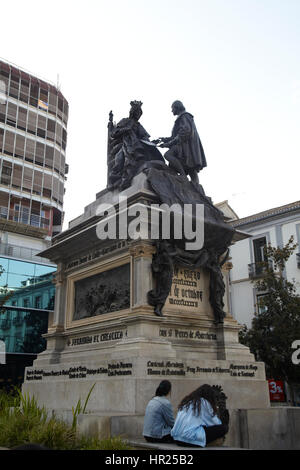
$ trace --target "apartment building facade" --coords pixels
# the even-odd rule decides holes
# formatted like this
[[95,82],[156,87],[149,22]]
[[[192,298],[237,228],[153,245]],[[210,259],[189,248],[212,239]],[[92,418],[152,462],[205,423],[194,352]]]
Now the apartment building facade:
[[273,246],[283,247],[289,240],[292,235],[295,242],[299,245],[296,251],[287,262],[284,274],[288,280],[295,281],[297,292],[300,296],[300,201],[295,202],[268,210],[244,218],[233,220],[230,223],[237,229],[246,233],[250,236],[235,243],[230,249],[231,257],[231,261],[233,266],[230,272],[230,293],[232,313],[239,323],[245,324],[250,328],[254,313],[258,311],[258,299],[261,294],[255,289],[255,280],[262,275],[260,262],[264,260],[264,246],[269,243]]

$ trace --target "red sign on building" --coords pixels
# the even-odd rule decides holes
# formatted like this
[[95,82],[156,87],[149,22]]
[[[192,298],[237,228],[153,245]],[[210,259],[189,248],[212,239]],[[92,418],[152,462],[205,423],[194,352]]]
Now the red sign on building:
[[275,402],[286,402],[284,390],[284,385],[283,381],[269,379],[268,382],[269,387],[270,401]]

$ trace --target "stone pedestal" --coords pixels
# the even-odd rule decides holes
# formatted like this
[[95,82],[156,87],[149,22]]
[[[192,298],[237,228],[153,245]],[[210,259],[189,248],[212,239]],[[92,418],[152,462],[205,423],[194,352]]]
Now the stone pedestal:
[[[238,332],[240,327],[230,314],[227,289],[224,298],[226,314],[224,323],[216,323],[209,300],[209,272],[204,268],[193,270],[180,266],[175,266],[172,286],[163,310],[163,317],[155,316],[153,307],[147,304],[147,293],[153,288],[152,259],[155,249],[153,241],[147,238],[136,240],[99,240],[96,231],[98,221],[97,208],[101,202],[117,202],[117,194],[104,191],[98,195],[97,200],[85,209],[85,213],[70,224],[70,229],[58,236],[44,255],[57,263],[55,312],[50,321],[47,335],[47,349],[39,355],[32,367],[26,369],[23,390],[35,395],[39,403],[53,410],[71,410],[80,397],[83,401],[94,383],[95,385],[87,409],[99,413],[143,414],[147,403],[161,380],[166,379],[172,381],[172,400],[175,410],[181,398],[203,383],[221,385],[228,398],[227,403],[228,408],[265,408],[270,405],[264,364],[255,361],[248,348],[238,343]],[[147,185],[146,177],[142,174],[136,177],[133,185],[124,192],[132,203],[148,204],[156,198]],[[222,269],[226,287],[229,266],[227,262]]]

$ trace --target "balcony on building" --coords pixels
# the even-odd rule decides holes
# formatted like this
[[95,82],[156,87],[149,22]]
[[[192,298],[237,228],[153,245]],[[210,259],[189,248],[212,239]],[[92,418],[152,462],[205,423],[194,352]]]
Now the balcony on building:
[[[249,278],[252,279],[263,277],[267,272],[267,267],[264,262],[258,261],[260,262],[256,262],[248,264],[248,270]],[[268,268],[272,268],[272,262],[270,259],[268,262]]]

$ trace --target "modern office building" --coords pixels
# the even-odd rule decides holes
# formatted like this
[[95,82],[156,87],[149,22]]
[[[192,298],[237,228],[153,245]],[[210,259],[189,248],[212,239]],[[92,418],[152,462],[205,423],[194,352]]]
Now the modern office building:
[[67,171],[65,156],[67,137],[68,103],[59,90],[54,86],[31,75],[12,65],[0,61],[0,77],[2,94],[0,102],[0,151],[1,157],[0,180],[0,206],[1,230],[32,235],[42,234],[50,236],[61,231],[63,212],[64,182]]
[[47,331],[47,319],[49,311],[53,310],[54,293],[53,274],[56,270],[56,266],[37,255],[49,246],[52,237],[62,230],[64,189],[67,171],[66,157],[68,102],[56,86],[35,76],[8,62],[0,61],[0,265],[3,271],[0,277],[0,304],[4,302],[5,308],[0,311],[0,341],[4,342],[6,347],[6,366],[0,365],[0,383],[9,381],[20,382],[24,366],[30,363],[43,346],[41,334]]

